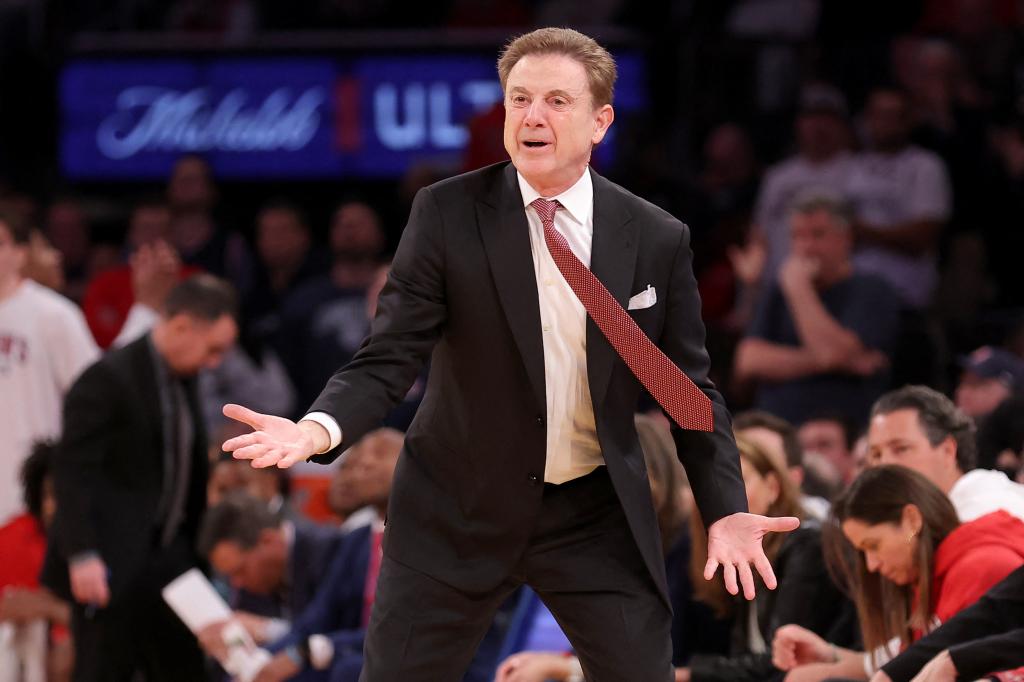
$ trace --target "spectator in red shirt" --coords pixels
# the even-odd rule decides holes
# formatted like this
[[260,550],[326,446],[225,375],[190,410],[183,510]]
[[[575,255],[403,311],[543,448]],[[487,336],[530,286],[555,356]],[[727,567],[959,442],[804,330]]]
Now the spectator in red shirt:
[[[23,493],[28,512],[12,519],[0,529],[0,554],[4,559],[0,564],[0,627],[27,631],[19,638],[23,644],[11,651],[0,650],[0,659],[10,662],[14,659],[27,668],[37,664],[45,668],[47,680],[58,681],[70,678],[72,650],[67,628],[70,612],[67,604],[39,585],[38,578],[46,552],[46,531],[52,521],[56,507],[50,468],[56,446],[42,441],[36,445],[22,467]],[[25,636],[31,628],[48,636],[33,646],[23,646],[31,636]],[[43,654],[44,659],[39,661],[24,660],[34,654]],[[0,672],[4,669],[5,663],[0,663]]]

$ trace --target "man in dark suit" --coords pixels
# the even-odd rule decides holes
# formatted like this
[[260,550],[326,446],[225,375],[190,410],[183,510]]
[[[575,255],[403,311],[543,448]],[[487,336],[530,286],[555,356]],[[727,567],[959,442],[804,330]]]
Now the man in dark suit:
[[708,364],[687,228],[672,217],[588,169],[592,147],[603,139],[613,119],[614,60],[595,41],[570,29],[540,29],[510,42],[498,63],[506,108],[505,146],[513,160],[441,182],[419,191],[381,297],[371,335],[351,363],[334,374],[306,417],[298,423],[228,405],[224,413],[257,429],[223,445],[255,466],[288,466],[300,460],[331,461],[339,447],[373,428],[405,394],[429,354],[432,362],[426,394],[409,429],[390,500],[382,566],[365,648],[364,681],[457,680],[501,603],[520,583],[531,585],[566,630],[590,682],[671,679],[670,610],[658,531],[633,417],[642,382],[678,424],[673,435],[709,533],[708,578],[722,565],[726,585],[736,594],[738,575],[748,599],[754,597],[753,562],[770,589],[776,582],[759,543],[765,532],[793,529],[798,521],[746,515],[746,500],[726,405],[707,378]]
[[[343,533],[338,527],[284,519],[272,512],[264,501],[237,491],[214,505],[206,512],[198,534],[198,552],[216,572],[226,577],[235,591],[232,605],[236,616],[259,644],[273,641],[288,631],[292,620],[308,606],[328,574],[328,568],[341,545]],[[220,633],[228,621],[207,626],[200,635],[200,642],[209,653],[216,655],[222,653],[224,646]]]
[[235,294],[229,285],[208,275],[198,275],[177,285],[168,295],[160,320],[148,335],[107,355],[84,371],[68,393],[64,408],[64,431],[54,472],[57,511],[43,580],[56,592],[74,601],[71,623],[76,652],[74,682],[131,680],[141,672],[146,680],[199,680],[204,675],[201,653],[194,638],[161,599],[160,589],[195,563],[194,547],[197,529],[206,501],[207,444],[196,392],[195,375],[201,368],[215,366],[237,335]]

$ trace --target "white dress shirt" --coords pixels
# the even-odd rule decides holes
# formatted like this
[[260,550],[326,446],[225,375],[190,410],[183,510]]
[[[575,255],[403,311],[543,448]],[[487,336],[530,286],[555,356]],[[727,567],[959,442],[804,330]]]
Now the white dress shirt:
[[[604,462],[598,440],[588,377],[586,347],[586,310],[558,269],[547,247],[540,218],[530,204],[541,196],[521,175],[517,174],[527,218],[538,293],[544,354],[547,419],[547,448],[544,480],[549,483],[562,483],[589,473]],[[590,266],[593,231],[593,182],[588,168],[574,185],[560,195],[544,198],[558,201],[564,208],[555,213],[554,228],[565,238],[573,252],[585,266]]]
[[[541,195],[517,172],[527,220],[538,293],[544,354],[547,424],[545,482],[559,484],[587,474],[605,463],[598,440],[588,377],[586,347],[586,310],[557,268],[545,243],[541,220],[530,204]],[[559,195],[545,198],[558,201],[564,208],[555,214],[554,226],[565,238],[574,254],[589,268],[593,233],[593,186],[588,168],[573,186]],[[313,412],[302,418],[322,424],[330,436],[330,449],[337,447],[342,439],[342,432],[334,417],[323,412]]]

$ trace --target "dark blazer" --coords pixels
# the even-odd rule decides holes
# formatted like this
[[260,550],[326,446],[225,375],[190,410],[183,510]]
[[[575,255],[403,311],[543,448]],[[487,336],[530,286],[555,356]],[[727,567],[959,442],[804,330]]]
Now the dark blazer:
[[[313,460],[326,462],[382,422],[389,409],[403,398],[429,355],[432,363],[426,393],[407,434],[391,494],[384,548],[392,558],[466,592],[496,589],[522,555],[541,508],[546,447],[545,371],[537,289],[526,216],[514,166],[505,162],[443,181],[419,191],[379,303],[371,334],[352,361],[333,376],[311,409],[334,415],[343,431],[344,445]],[[707,524],[747,507],[728,411],[707,376],[709,368],[687,227],[661,210],[592,172],[594,189],[594,227],[591,269],[624,308],[631,296],[653,285],[659,298],[653,307],[628,312],[640,327],[714,402],[715,432],[673,431],[678,453],[687,470],[701,513]],[[662,554],[644,462],[632,419],[642,387],[592,321],[587,321],[587,366],[599,441],[608,470],[642,555],[663,597],[668,601]]]
[[301,613],[296,613],[291,630],[287,635],[269,647],[271,651],[279,651],[314,634],[326,634],[331,637],[335,648],[335,659],[339,659],[355,654],[361,654],[365,631],[361,626],[361,622],[370,551],[371,526],[365,526],[356,529],[344,536],[324,577],[319,589]]
[[[67,559],[86,551],[97,551],[108,567],[112,601],[118,600],[125,590],[154,559],[162,528],[157,509],[163,488],[165,450],[160,391],[148,335],[120,349],[112,350],[86,370],[69,390],[64,403],[64,430],[53,472],[58,508],[51,535],[43,578],[47,586],[69,599]],[[205,507],[208,466],[205,431],[198,403],[194,378],[185,382],[185,391],[195,430],[189,486],[183,522],[179,533],[187,540],[177,553],[178,565],[166,567],[168,573],[188,568],[201,515]]]

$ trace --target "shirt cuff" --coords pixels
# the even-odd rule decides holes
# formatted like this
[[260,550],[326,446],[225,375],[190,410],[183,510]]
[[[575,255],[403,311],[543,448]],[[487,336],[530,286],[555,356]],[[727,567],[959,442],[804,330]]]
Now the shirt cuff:
[[330,438],[330,443],[328,448],[314,454],[322,454],[337,447],[342,442],[342,431],[336,420],[330,415],[324,412],[311,412],[304,416],[300,421],[312,421],[321,425],[327,430]]
[[290,625],[288,621],[278,618],[272,618],[267,622],[264,635],[267,642],[273,642],[282,638],[290,632]]

